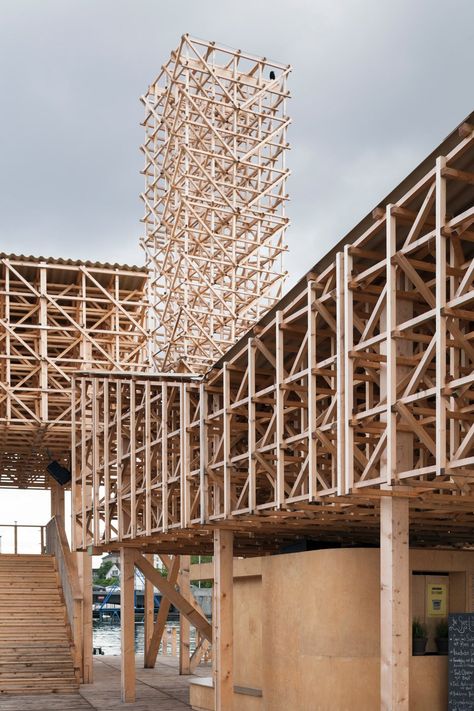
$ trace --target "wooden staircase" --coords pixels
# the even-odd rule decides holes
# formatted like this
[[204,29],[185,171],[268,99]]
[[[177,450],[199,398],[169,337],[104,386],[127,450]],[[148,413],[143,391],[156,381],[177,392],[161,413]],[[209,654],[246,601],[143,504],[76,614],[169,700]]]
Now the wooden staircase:
[[71,637],[66,610],[53,555],[14,555],[2,554],[0,558],[0,693],[19,694],[74,693],[79,689],[78,672],[74,667]]

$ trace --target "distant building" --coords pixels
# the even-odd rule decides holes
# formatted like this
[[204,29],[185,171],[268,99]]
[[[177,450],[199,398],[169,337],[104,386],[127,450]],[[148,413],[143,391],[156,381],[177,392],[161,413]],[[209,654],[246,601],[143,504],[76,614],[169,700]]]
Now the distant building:
[[105,576],[107,580],[109,580],[113,578],[119,578],[120,576],[120,569],[117,563],[113,563],[109,570],[108,571]]

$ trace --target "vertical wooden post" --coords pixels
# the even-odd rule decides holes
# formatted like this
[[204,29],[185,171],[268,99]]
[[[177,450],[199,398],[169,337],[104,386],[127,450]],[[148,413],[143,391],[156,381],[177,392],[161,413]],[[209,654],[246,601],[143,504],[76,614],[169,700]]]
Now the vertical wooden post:
[[93,679],[93,640],[92,617],[92,557],[85,552],[76,552],[80,590],[82,594],[82,641],[81,645],[82,665],[82,680],[84,684],[92,683]]
[[409,615],[409,499],[389,496],[381,497],[380,513],[380,529],[381,629],[381,711],[409,711],[410,620]]
[[316,429],[317,423],[316,390],[317,383],[316,368],[317,361],[316,354],[317,341],[316,324],[316,313],[313,307],[316,297],[316,286],[313,273],[308,278],[307,295],[308,299],[307,318],[307,324],[308,340],[307,347],[308,359],[307,363],[308,371],[308,408],[307,412],[308,464],[308,470],[309,474],[308,483],[308,496],[310,501],[313,501],[317,494],[317,479],[316,475],[317,461],[317,450]]
[[446,247],[447,240],[443,231],[446,220],[446,179],[442,176],[446,163],[446,158],[441,156],[436,159],[436,228],[435,233],[436,255],[436,429],[436,474],[441,475],[445,473],[447,461],[447,402],[443,390],[446,383],[447,368],[446,339],[446,316],[444,310],[446,305],[447,283],[447,270]]
[[256,414],[255,391],[255,368],[256,346],[254,338],[249,338],[248,343],[248,459],[249,481],[249,492],[248,499],[250,512],[254,514],[256,506],[256,457],[255,453],[256,447]]
[[336,481],[337,493],[342,496],[347,490],[345,459],[346,454],[345,445],[345,432],[344,428],[345,418],[345,376],[344,372],[345,364],[345,336],[344,321],[345,313],[344,308],[345,304],[344,299],[344,254],[340,251],[336,256],[336,310],[337,372],[336,380],[337,384],[337,459],[336,466],[337,470]]
[[275,381],[276,391],[275,395],[276,441],[276,459],[275,502],[277,508],[281,508],[285,502],[285,452],[283,448],[284,430],[284,415],[285,393],[283,387],[284,373],[284,332],[282,328],[283,314],[279,309],[276,314],[276,320],[275,324],[276,334],[275,338],[276,344],[276,366]]
[[214,530],[214,591],[213,602],[214,606],[212,623],[213,629],[213,673],[214,683],[215,711],[232,711],[233,705],[233,531],[223,530]]
[[223,368],[223,460],[223,468],[224,490],[223,494],[224,504],[224,516],[230,516],[232,507],[231,502],[231,477],[230,454],[231,430],[230,390],[230,371],[228,367],[228,363],[224,361]]
[[14,554],[16,555],[18,552],[18,526],[16,520],[13,527],[14,529]]
[[350,493],[354,484],[354,430],[352,426],[352,418],[354,399],[354,362],[350,355],[353,348],[354,337],[353,328],[353,291],[349,286],[352,276],[352,258],[349,245],[345,245],[344,253],[344,345],[344,443],[345,450],[344,459],[345,486],[344,493]]
[[121,604],[121,698],[124,703],[135,701],[136,676],[135,671],[135,643],[134,636],[135,620],[134,597],[134,562],[135,550],[130,548],[121,548],[120,556],[121,566],[121,592],[120,596]]
[[54,480],[51,480],[51,487],[50,491],[51,501],[51,517],[60,517],[64,522],[64,488]]
[[[154,585],[145,577],[144,602],[144,662],[145,662],[150,646],[151,639],[153,635],[154,627]],[[145,557],[154,567],[154,554],[146,554]]]
[[[179,654],[179,671],[180,675],[186,675],[191,674],[190,661],[190,623],[180,612],[180,631]],[[179,591],[186,599],[190,599],[191,595],[190,576],[190,555],[181,556],[181,563],[179,577]]]
[[404,343],[395,338],[396,327],[413,316],[412,302],[399,297],[405,289],[405,278],[397,268],[393,260],[397,247],[397,224],[392,204],[386,207],[386,277],[387,283],[386,308],[381,314],[381,324],[386,323],[386,340],[381,345],[381,353],[386,353],[386,368],[381,368],[380,383],[381,397],[385,395],[387,443],[385,455],[381,457],[381,474],[385,479],[384,489],[391,494],[382,497],[380,511],[381,646],[381,711],[409,711],[409,666],[411,650],[410,619],[409,519],[409,499],[395,496],[399,473],[409,470],[413,465],[413,435],[409,432],[398,431],[396,406],[397,400],[397,383],[407,372],[398,362],[398,356],[411,356],[413,347],[410,341]]

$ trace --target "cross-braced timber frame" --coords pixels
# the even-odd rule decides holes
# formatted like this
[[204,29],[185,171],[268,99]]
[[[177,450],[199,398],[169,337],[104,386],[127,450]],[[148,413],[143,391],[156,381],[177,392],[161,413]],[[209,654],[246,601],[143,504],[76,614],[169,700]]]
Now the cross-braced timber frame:
[[388,496],[409,499],[412,537],[419,545],[473,543],[474,513],[473,317],[474,131],[472,123],[464,123],[323,261],[197,382],[186,378],[77,377],[75,387],[74,486],[82,491],[82,507],[73,513],[83,536],[76,545],[110,546],[118,542],[156,550],[211,551],[213,526],[233,528],[236,550],[271,549],[295,535],[350,542],[378,539],[380,499]]
[[283,283],[282,256],[285,249],[284,236],[288,221],[285,215],[287,170],[285,166],[286,130],[290,120],[286,114],[288,66],[183,35],[178,47],[142,99],[145,109],[144,175],[145,235],[142,241],[150,274],[149,284],[154,362],[159,371],[181,370],[201,372],[211,365],[281,297]]
[[145,286],[148,272],[143,268],[56,259],[49,259],[1,254],[0,262],[0,487],[49,488],[45,466],[54,458],[69,466],[71,443],[71,382],[73,374],[78,370],[125,371],[138,372],[147,368],[147,344]]

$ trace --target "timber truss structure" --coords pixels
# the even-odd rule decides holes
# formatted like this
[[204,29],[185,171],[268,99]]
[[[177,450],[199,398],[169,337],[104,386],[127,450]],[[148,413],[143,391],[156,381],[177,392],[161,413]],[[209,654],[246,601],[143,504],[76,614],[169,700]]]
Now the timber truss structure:
[[75,383],[74,472],[73,486],[81,493],[81,505],[73,512],[80,535],[77,547],[125,544],[150,550],[212,551],[212,527],[233,529],[235,549],[247,553],[278,547],[290,538],[304,536],[342,542],[378,540],[380,502],[385,496],[409,499],[411,536],[418,545],[474,543],[474,502],[474,128],[472,115],[245,336],[199,380],[183,377],[78,376]]
[[0,486],[18,488],[49,488],[48,477],[45,467],[54,458],[68,467],[71,447],[71,386],[73,374],[79,370],[139,372],[147,368],[146,289],[147,272],[143,268],[56,259],[48,259],[1,254],[0,262]]
[[145,109],[144,175],[146,186],[143,194],[145,235],[141,241],[150,275],[149,289],[151,310],[153,362],[158,371],[204,372],[265,314],[281,296],[284,276],[282,258],[285,249],[284,236],[288,221],[285,215],[287,170],[285,166],[286,133],[290,120],[286,114],[288,66],[185,36],[142,99]]

